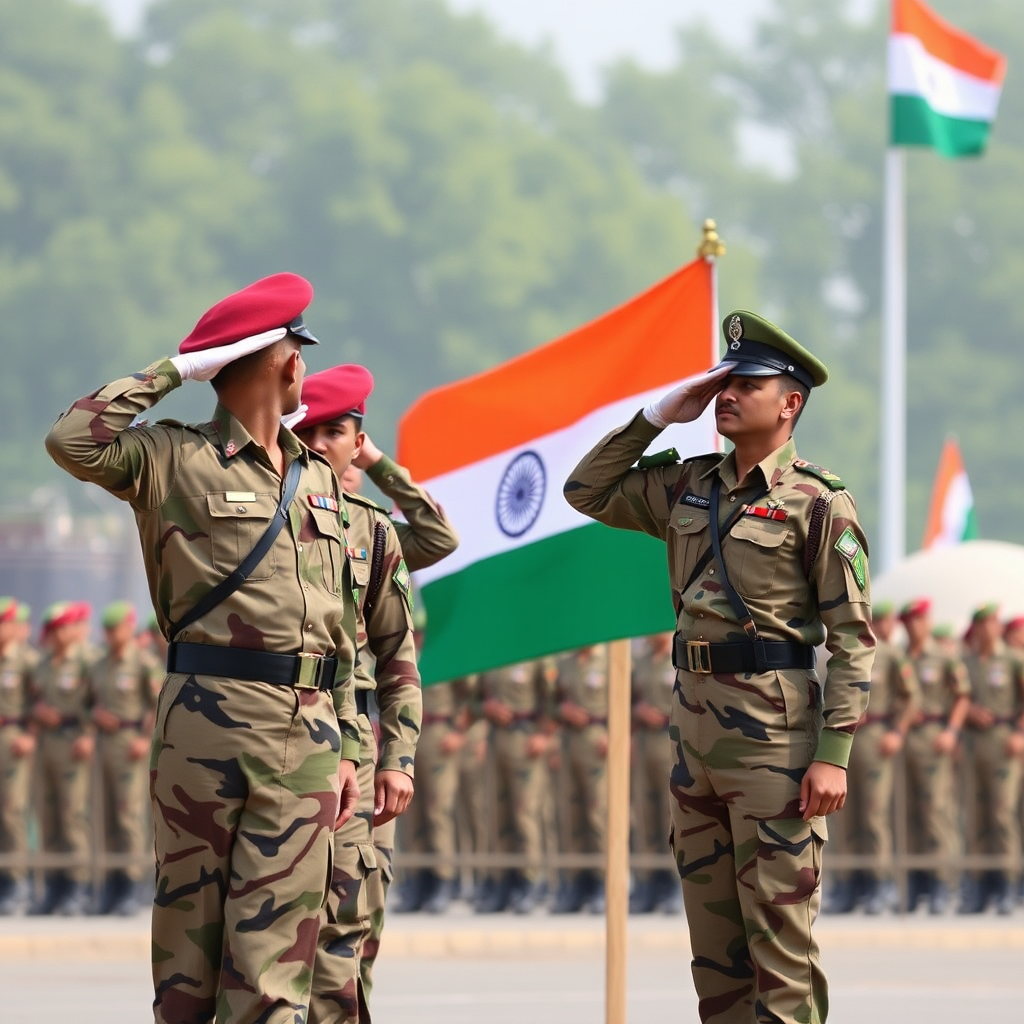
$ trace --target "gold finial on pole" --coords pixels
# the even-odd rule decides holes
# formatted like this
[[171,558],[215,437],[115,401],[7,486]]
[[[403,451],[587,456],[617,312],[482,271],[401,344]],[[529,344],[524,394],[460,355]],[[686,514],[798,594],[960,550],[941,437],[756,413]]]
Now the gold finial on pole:
[[718,236],[716,222],[712,219],[706,219],[703,224],[703,238],[697,249],[697,255],[707,260],[713,260],[725,254],[727,248]]

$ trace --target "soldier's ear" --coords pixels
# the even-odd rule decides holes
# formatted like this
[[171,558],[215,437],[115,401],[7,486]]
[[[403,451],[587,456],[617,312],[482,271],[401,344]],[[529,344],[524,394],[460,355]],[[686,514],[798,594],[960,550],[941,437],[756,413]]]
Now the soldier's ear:
[[795,418],[799,413],[804,403],[803,395],[798,391],[793,390],[785,393],[785,401],[782,409],[780,415],[783,420],[790,420]]

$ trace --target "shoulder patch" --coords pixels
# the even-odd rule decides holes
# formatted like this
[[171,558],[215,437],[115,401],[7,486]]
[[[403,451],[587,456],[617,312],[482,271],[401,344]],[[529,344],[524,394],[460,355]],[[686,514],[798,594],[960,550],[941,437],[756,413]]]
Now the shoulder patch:
[[411,576],[404,560],[402,558],[392,576],[393,581],[410,602],[410,607],[412,606],[411,591]]
[[845,490],[846,486],[842,479],[828,470],[816,465],[801,459],[797,459],[793,464],[796,469],[802,472],[813,476],[820,480],[833,491],[841,490]]
[[344,492],[346,501],[372,510],[381,513],[390,520],[392,515],[387,509],[370,499],[359,494]]
[[851,528],[847,527],[840,536],[834,545],[835,549],[849,564],[860,590],[864,592],[867,582],[866,556],[862,546],[854,534]]
[[678,464],[679,460],[679,454],[675,446],[663,451],[641,457],[637,463],[637,468],[643,470],[668,465]]

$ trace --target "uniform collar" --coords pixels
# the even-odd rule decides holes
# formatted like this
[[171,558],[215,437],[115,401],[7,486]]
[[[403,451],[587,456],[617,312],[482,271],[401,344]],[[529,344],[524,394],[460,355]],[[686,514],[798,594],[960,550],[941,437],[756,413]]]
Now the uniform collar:
[[[771,487],[780,479],[786,469],[790,467],[797,458],[795,440],[791,436],[784,444],[771,453],[750,471],[754,473],[759,470],[766,486]],[[730,451],[725,457],[711,466],[701,475],[702,480],[717,472],[726,490],[733,490],[738,484],[734,450]]]
[[[212,421],[223,455],[230,459],[250,444],[260,451],[264,450],[254,440],[239,420],[226,408],[218,402],[215,409]],[[294,433],[282,425],[278,434],[278,442],[289,462],[298,457],[304,464],[308,462],[308,450],[297,438]]]

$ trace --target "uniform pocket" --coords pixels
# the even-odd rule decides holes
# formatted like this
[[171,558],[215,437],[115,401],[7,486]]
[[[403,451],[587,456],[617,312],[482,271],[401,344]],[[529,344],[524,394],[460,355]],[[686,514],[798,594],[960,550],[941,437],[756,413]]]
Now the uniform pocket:
[[323,509],[311,506],[309,510],[316,538],[316,543],[322,567],[322,581],[325,588],[333,594],[340,593],[342,569],[343,548],[339,513],[331,509]]
[[818,888],[820,882],[822,849],[827,837],[827,826],[823,817],[817,817],[808,822],[800,818],[763,821],[757,821],[758,850],[755,892],[759,902],[778,906],[796,905],[807,901]]
[[[245,500],[228,500],[223,492],[206,494],[210,521],[211,557],[214,568],[225,576],[230,575],[253,549],[268,527],[279,501],[269,494],[258,494]],[[277,571],[273,546],[247,578],[251,581],[267,580]]]
[[696,512],[686,506],[678,505],[671,510],[667,540],[673,581],[677,581],[681,587],[689,578],[697,561],[703,552],[710,547],[711,542],[709,526],[710,518],[706,512]]
[[730,545],[736,544],[731,555],[723,554],[727,558],[731,574],[735,563],[735,578],[730,579],[739,594],[745,598],[762,596],[770,592],[773,585],[779,557],[790,531],[783,523],[772,521],[760,521],[744,516],[730,531]]

